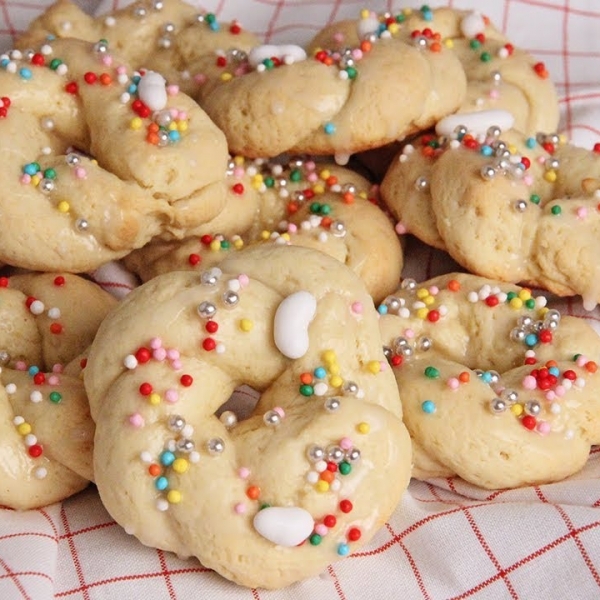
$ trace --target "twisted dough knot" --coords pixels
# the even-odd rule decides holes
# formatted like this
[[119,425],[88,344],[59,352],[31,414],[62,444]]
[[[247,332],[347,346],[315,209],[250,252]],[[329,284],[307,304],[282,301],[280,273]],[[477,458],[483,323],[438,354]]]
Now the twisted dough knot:
[[533,295],[529,289],[471,275],[452,273],[417,284],[412,280],[405,280],[402,287],[380,306],[382,337],[400,389],[405,423],[412,437],[415,456],[414,476],[418,478],[458,476],[478,486],[493,489],[548,483],[562,479],[580,470],[587,460],[591,446],[600,441],[600,425],[598,401],[600,386],[597,364],[600,354],[600,337],[583,319],[561,315],[547,306],[546,297]]
[[181,269],[206,269],[217,264],[231,253],[254,243],[290,244],[316,248],[342,261],[359,275],[376,301],[380,301],[397,287],[403,264],[402,247],[389,218],[378,206],[379,200],[376,188],[363,177],[352,171],[328,162],[317,162],[308,158],[292,157],[289,161],[260,159],[254,160],[234,157],[229,166],[233,179],[229,202],[218,216],[198,229],[196,236],[183,241],[153,242],[127,256],[124,261],[128,268],[139,275],[145,281],[161,273]]
[[[190,97],[166,87],[164,79],[154,71],[141,75],[131,70],[101,42],[96,44],[70,39],[49,42],[36,53],[12,52],[1,59],[0,84],[11,103],[6,117],[0,120],[1,140],[6,156],[0,180],[4,193],[1,209],[12,225],[0,239],[0,258],[10,264],[38,270],[88,271],[139,246],[158,235],[179,237],[219,213],[225,200],[223,189],[228,155],[224,136]],[[28,244],[21,243],[23,230],[28,232]]]
[[[410,479],[410,442],[402,421],[396,384],[384,357],[373,304],[362,284],[346,266],[320,252],[298,247],[258,246],[227,258],[220,266],[201,273],[175,272],[158,276],[132,292],[103,323],[92,346],[84,375],[96,428],[94,465],[97,485],[103,502],[115,520],[146,544],[197,558],[206,566],[243,585],[275,588],[308,577],[367,542],[396,506]],[[263,393],[250,418],[239,422],[231,412],[216,416],[235,389],[244,383]]]

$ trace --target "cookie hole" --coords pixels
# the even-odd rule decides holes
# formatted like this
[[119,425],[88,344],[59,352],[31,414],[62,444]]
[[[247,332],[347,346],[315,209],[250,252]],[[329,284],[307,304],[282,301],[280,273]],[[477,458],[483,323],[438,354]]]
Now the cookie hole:
[[261,395],[253,388],[244,385],[236,389],[230,398],[218,408],[214,414],[218,418],[223,421],[227,420],[227,414],[231,420],[231,414],[235,415],[235,419],[232,424],[233,425],[249,418],[252,414]]

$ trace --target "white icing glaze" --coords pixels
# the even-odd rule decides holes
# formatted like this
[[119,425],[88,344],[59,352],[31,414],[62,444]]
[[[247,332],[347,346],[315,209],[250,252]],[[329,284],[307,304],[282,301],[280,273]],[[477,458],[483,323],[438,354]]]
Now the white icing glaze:
[[301,46],[289,44],[281,45],[274,45],[266,44],[252,48],[248,53],[248,63],[254,68],[261,64],[264,60],[275,57],[281,60],[286,64],[291,64],[295,62],[299,62],[305,60],[307,56],[305,51]]
[[257,532],[263,537],[277,545],[288,547],[296,546],[308,538],[312,532],[314,527],[314,521],[311,515],[304,509],[297,507],[268,507],[258,511],[254,518],[253,524]]
[[300,291],[287,296],[279,305],[274,316],[274,340],[275,344],[282,354],[289,358],[294,359],[300,358],[308,351],[309,345],[308,327],[316,312],[316,299],[310,292]]
[[158,73],[153,71],[147,71],[141,78],[138,84],[138,95],[141,101],[153,111],[165,109],[167,103],[166,79]]
[[466,15],[461,21],[460,27],[462,35],[467,38],[474,38],[476,35],[485,31],[485,22],[481,13],[474,11]]
[[435,130],[438,135],[451,135],[458,126],[465,126],[469,132],[476,135],[485,134],[490,127],[497,126],[503,131],[510,129],[514,123],[514,116],[509,111],[497,109],[486,110],[467,113],[463,113],[450,115],[440,120],[436,125]]

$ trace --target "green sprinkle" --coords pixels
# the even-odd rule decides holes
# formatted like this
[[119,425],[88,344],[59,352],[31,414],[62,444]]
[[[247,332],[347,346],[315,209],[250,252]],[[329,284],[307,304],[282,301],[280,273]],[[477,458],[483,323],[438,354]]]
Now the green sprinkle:
[[293,182],[298,182],[302,180],[302,171],[298,169],[295,169],[291,171],[290,176],[290,180]]
[[220,246],[221,248],[226,250],[230,248],[230,242],[227,240],[222,240],[220,244]]
[[327,215],[331,213],[331,206],[328,204],[322,204],[320,208],[320,214],[325,215]]
[[535,299],[531,298],[530,298],[526,300],[525,303],[526,308],[530,309],[534,309],[535,307]]
[[58,58],[53,58],[49,64],[49,68],[52,70],[56,70],[63,62],[62,60]]
[[551,213],[554,215],[560,215],[562,212],[562,210],[560,206],[558,205],[554,205],[551,209]]
[[310,208],[309,209],[312,214],[318,214],[320,211],[321,207],[320,203],[316,202],[314,202],[310,204]]
[[350,67],[346,68],[346,73],[348,74],[348,78],[352,80],[356,78],[358,74],[358,71],[353,67]]
[[312,385],[308,384],[304,384],[300,386],[299,390],[300,394],[306,397],[312,396],[314,392],[314,389]]
[[507,302],[509,302],[513,299],[517,297],[517,293],[513,291],[507,293]]
[[48,179],[55,179],[57,174],[55,170],[51,168],[49,168],[44,171],[44,177]]
[[488,52],[483,52],[480,56],[480,60],[483,62],[490,62],[492,59],[492,57],[490,53]]
[[532,194],[530,197],[530,202],[532,202],[534,204],[539,205],[539,204],[541,200],[540,196],[536,194]]
[[267,188],[271,188],[274,187],[275,183],[275,179],[271,177],[267,177],[264,179],[264,183]]
[[433,379],[439,378],[440,377],[440,373],[438,369],[432,366],[427,366],[424,371],[424,375],[428,378]]
[[343,475],[347,475],[352,471],[352,467],[350,463],[344,461],[340,463],[338,468],[340,473]]
[[316,546],[320,544],[322,540],[322,536],[318,534],[315,533],[310,536],[309,541],[311,545]]
[[475,50],[480,48],[481,44],[479,40],[475,39],[471,39],[469,43],[471,49]]
[[56,404],[60,403],[62,399],[62,395],[58,392],[54,391],[50,393],[49,397],[50,401]]

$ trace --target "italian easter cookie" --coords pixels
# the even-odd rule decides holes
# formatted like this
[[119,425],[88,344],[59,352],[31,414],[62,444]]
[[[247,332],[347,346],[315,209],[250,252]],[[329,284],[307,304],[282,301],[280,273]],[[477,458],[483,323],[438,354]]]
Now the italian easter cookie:
[[598,444],[600,433],[598,398],[600,383],[597,366],[600,355],[600,337],[583,319],[563,315],[549,307],[546,298],[525,288],[468,274],[450,273],[418,284],[413,280],[405,280],[401,288],[382,303],[380,324],[387,355],[401,391],[404,419],[412,439],[415,459],[413,475],[418,478],[459,476],[472,484],[489,489],[511,488],[555,482],[579,471],[587,460],[591,446]]
[[181,237],[220,212],[227,196],[223,192],[228,155],[224,136],[191,98],[167,87],[163,77],[153,71],[140,75],[107,50],[104,42],[93,43],[65,38],[44,44],[36,53],[25,53],[15,50],[0,56],[0,83],[6,115],[0,120],[0,138],[5,157],[0,177],[0,216],[12,225],[0,237],[0,260],[14,266],[43,271],[86,272],[142,246],[155,236]]
[[[96,425],[94,466],[96,481],[103,502],[114,519],[144,544],[197,558],[207,567],[246,587],[278,588],[315,575],[331,563],[361,548],[392,513],[409,482],[412,445],[402,421],[396,382],[384,356],[374,304],[360,280],[345,264],[309,248],[269,245],[246,250],[201,273],[182,271],[158,275],[130,293],[102,324],[89,353],[84,379]],[[242,420],[233,412],[219,409],[242,383],[262,392],[251,417]]]
[[[303,158],[293,158],[289,161],[257,159],[252,160],[235,157],[230,163],[230,174],[238,180],[232,186],[232,198],[218,217],[205,225],[199,234],[182,241],[153,242],[127,256],[123,263],[145,281],[160,273],[180,269],[203,270],[215,265],[231,253],[257,243],[269,243],[312,247],[333,256],[356,272],[365,283],[370,294],[379,301],[397,288],[403,263],[402,247],[390,219],[378,206],[379,198],[371,183],[351,170],[326,162]],[[247,188],[247,194],[236,195],[235,190],[240,191]]]

